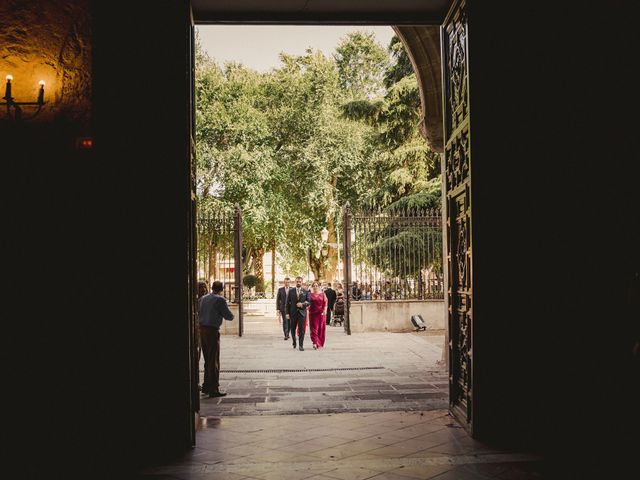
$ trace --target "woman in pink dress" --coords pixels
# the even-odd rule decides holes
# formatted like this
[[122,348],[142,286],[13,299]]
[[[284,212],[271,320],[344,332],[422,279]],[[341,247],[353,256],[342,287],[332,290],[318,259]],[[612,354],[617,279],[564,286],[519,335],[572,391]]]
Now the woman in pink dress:
[[308,310],[309,316],[310,335],[314,350],[323,347],[325,342],[326,324],[326,315],[328,300],[325,294],[320,288],[319,282],[315,281],[312,284],[312,290],[310,294],[310,306]]

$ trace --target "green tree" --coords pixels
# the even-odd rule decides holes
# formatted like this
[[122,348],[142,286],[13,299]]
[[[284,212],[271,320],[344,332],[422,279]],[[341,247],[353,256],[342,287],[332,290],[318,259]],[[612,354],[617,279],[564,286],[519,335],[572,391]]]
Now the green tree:
[[402,42],[398,36],[394,35],[392,38],[388,47],[388,51],[390,56],[390,64],[384,75],[384,81],[385,87],[389,88],[402,79],[411,75],[414,73],[412,64]]
[[418,194],[427,186],[427,182],[439,176],[440,162],[439,155],[431,150],[420,134],[418,128],[421,111],[419,91],[416,78],[411,68],[410,62],[398,37],[394,36],[390,43],[389,49],[392,59],[385,73],[386,94],[382,97],[371,99],[362,99],[346,102],[342,108],[344,117],[354,121],[360,121],[374,128],[376,133],[373,139],[375,146],[371,161],[371,168],[375,173],[372,179],[377,180],[370,188],[367,202],[372,205],[386,206],[395,202],[406,196]]
[[[374,172],[366,200],[369,205],[383,207],[385,212],[410,212],[414,214],[440,208],[441,198],[440,173],[440,156],[430,149],[418,130],[421,108],[418,84],[408,56],[399,38],[394,35],[388,49],[391,59],[384,76],[386,91],[384,97],[354,100],[343,104],[343,114],[345,118],[365,123],[375,128],[375,153],[371,159],[371,167]],[[374,265],[391,277],[403,275],[420,279],[425,269],[441,276],[441,236],[438,229],[386,228],[380,231],[374,229],[368,230],[366,242],[369,246],[357,260]],[[393,263],[384,253],[395,251]],[[427,249],[435,253],[435,257],[426,254]]]
[[366,125],[340,118],[340,106],[345,98],[335,62],[319,52],[309,50],[301,56],[282,55],[283,66],[270,73],[269,94],[264,96],[268,103],[265,107],[272,126],[275,163],[279,165],[279,181],[273,187],[282,189],[281,196],[287,200],[288,212],[284,233],[287,245],[286,254],[298,258],[305,258],[315,277],[332,280],[337,264],[337,250],[332,247],[322,251],[321,232],[325,227],[329,232],[329,243],[337,243],[336,220],[340,205],[348,200],[355,201],[366,188],[366,182],[359,181],[360,172],[366,172],[371,144],[369,140],[372,129]]
[[372,34],[356,32],[342,39],[334,56],[328,58],[320,52],[308,50],[302,55],[281,54],[281,66],[267,73],[255,72],[239,64],[229,63],[221,66],[197,49],[196,84],[198,208],[203,212],[240,205],[243,212],[245,273],[253,273],[264,282],[263,255],[276,249],[281,263],[291,266],[291,273],[305,273],[302,262],[319,278],[331,279],[337,265],[337,251],[332,247],[322,249],[321,232],[325,227],[329,233],[328,243],[337,243],[340,209],[347,201],[355,208],[370,204],[385,206],[401,203],[437,202],[434,185],[439,160],[418,134],[417,125],[420,118],[420,101],[415,77],[406,68],[410,65],[397,39],[393,41],[388,52],[375,42]]
[[276,241],[275,235],[281,215],[277,209],[280,202],[274,201],[272,187],[274,166],[269,141],[271,135],[264,112],[260,109],[260,96],[262,89],[263,76],[238,64],[229,63],[221,67],[201,53],[197,56],[196,81],[196,120],[198,128],[196,134],[198,191],[200,198],[199,209],[204,212],[219,208],[220,204],[228,206],[240,205],[243,215],[246,265],[264,280],[262,260],[266,247]]
[[346,90],[352,99],[376,97],[384,92],[384,76],[389,63],[389,58],[383,47],[375,41],[374,33],[359,31],[347,34],[338,45],[334,57],[339,74],[341,87]]

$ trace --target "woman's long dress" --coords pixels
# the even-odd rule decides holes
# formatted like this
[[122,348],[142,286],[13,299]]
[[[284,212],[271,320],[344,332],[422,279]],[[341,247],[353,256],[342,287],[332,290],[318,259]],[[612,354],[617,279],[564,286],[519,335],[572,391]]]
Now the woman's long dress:
[[322,292],[318,293],[311,293],[310,295],[311,303],[309,309],[309,317],[310,335],[312,343],[319,348],[323,347],[325,342],[326,326],[326,313],[328,301],[326,295]]

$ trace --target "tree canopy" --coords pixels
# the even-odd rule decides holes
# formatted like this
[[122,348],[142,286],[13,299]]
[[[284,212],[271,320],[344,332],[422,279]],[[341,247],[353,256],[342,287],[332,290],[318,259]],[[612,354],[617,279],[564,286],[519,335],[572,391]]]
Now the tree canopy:
[[398,202],[429,207],[439,204],[438,175],[438,157],[418,134],[420,103],[416,81],[397,36],[387,49],[376,43],[372,33],[354,32],[343,38],[332,57],[311,49],[300,55],[280,54],[281,66],[263,74],[236,63],[220,64],[206,55],[198,44],[196,60],[196,140],[198,208],[202,212],[239,204],[243,212],[246,273],[252,272],[264,282],[262,258],[265,252],[277,248],[281,261],[292,269],[291,273],[301,273],[302,258],[317,277],[330,279],[337,262],[337,252],[333,246],[322,252],[321,230],[329,230],[329,244],[336,243],[340,208],[348,201],[355,208],[366,205],[388,206]]

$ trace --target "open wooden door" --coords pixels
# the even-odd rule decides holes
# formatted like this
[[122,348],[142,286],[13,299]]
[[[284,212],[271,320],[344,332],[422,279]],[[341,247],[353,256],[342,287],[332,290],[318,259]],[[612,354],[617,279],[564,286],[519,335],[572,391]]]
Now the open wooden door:
[[190,265],[189,285],[190,305],[189,317],[190,321],[189,330],[190,343],[189,347],[190,355],[190,387],[189,418],[193,419],[190,425],[188,434],[192,445],[195,445],[196,435],[196,416],[200,409],[200,397],[198,388],[199,382],[199,363],[200,357],[197,312],[197,287],[198,283],[197,272],[197,249],[196,226],[197,211],[196,198],[196,155],[195,132],[195,28],[192,13],[190,19],[188,42],[188,55],[190,94],[190,120],[190,159],[189,163],[190,173],[190,185],[189,189],[190,195],[190,212],[188,220],[189,240],[190,240],[188,258]]
[[470,101],[468,83],[468,20],[465,0],[455,0],[441,29],[444,109],[444,129],[445,149],[443,167],[443,180],[446,212],[445,229],[446,258],[448,267],[448,317],[449,339],[450,404],[450,412],[471,434],[475,434],[476,417],[475,413],[473,336],[472,233],[470,115]]

